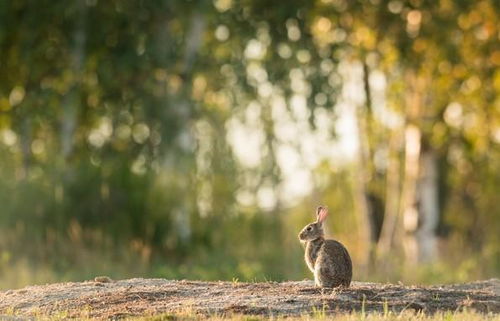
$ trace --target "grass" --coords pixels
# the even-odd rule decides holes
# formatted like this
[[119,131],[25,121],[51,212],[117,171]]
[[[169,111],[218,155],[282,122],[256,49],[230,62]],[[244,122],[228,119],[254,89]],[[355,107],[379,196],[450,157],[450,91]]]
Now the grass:
[[281,316],[269,317],[239,315],[219,316],[216,315],[208,317],[202,315],[186,314],[167,314],[154,316],[125,319],[128,321],[179,321],[183,320],[190,321],[199,321],[203,320],[214,321],[269,321],[273,320],[280,321],[297,321],[301,320],[310,321],[356,321],[360,320],[373,321],[500,321],[500,314],[482,314],[471,311],[453,312],[440,312],[432,315],[428,315],[421,313],[415,313],[406,311],[401,313],[364,313],[359,312],[344,314],[329,315],[320,311],[315,311],[310,315],[304,315],[296,317],[279,317]]
[[[258,316],[252,316],[236,314],[228,315],[217,315],[207,316],[193,313],[187,311],[183,313],[173,314],[163,314],[151,316],[125,318],[124,321],[200,321],[204,320],[213,321],[312,321],[357,321],[361,320],[370,321],[500,321],[500,314],[483,314],[472,311],[451,312],[449,311],[436,313],[431,315],[427,315],[423,313],[416,313],[408,311],[404,311],[400,313],[368,313],[356,312],[330,315],[324,311],[312,311],[312,314],[293,317],[271,316],[272,317]],[[59,313],[49,317],[41,315],[35,315],[35,319],[41,321],[61,321],[69,319],[76,321],[92,321],[97,319],[89,317],[74,318],[65,313]],[[0,320],[4,320],[4,317],[22,317],[15,314],[0,315]]]

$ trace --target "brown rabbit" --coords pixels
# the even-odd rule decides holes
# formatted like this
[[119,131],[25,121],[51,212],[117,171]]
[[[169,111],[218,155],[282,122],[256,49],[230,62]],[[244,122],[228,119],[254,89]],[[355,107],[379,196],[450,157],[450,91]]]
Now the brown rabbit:
[[350,256],[347,250],[342,244],[337,241],[328,239],[324,240],[324,233],[322,225],[328,214],[328,208],[320,206],[316,210],[317,221],[308,225],[299,233],[299,240],[306,243],[305,256],[305,260],[309,268],[314,273],[315,282],[317,286],[330,288],[339,287],[349,287],[352,277],[352,264]]

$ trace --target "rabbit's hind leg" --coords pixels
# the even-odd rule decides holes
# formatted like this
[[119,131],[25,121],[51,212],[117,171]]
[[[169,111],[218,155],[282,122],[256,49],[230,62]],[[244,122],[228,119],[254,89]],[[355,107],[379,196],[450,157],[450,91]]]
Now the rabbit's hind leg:
[[326,266],[322,264],[316,264],[314,274],[315,282],[317,286],[325,288],[333,288],[337,286],[338,286],[336,281],[335,274],[334,270],[329,266]]

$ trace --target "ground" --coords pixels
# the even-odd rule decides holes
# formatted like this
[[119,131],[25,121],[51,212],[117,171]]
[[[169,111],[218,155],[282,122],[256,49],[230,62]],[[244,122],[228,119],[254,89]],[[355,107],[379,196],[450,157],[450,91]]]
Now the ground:
[[403,311],[416,311],[428,314],[444,311],[474,310],[478,312],[496,315],[500,314],[500,280],[494,279],[463,284],[422,287],[387,284],[354,282],[349,289],[323,290],[315,287],[312,281],[251,283],[235,282],[208,282],[183,280],[147,279],[140,278],[116,281],[101,277],[91,281],[31,286],[21,289],[0,292],[0,319],[20,320],[37,318],[41,316],[63,315],[69,318],[117,319],[126,317],[155,315],[167,313],[190,313],[198,315],[232,315],[236,314],[266,316],[299,316],[320,311],[327,314],[357,311],[386,313],[390,311],[396,313]]

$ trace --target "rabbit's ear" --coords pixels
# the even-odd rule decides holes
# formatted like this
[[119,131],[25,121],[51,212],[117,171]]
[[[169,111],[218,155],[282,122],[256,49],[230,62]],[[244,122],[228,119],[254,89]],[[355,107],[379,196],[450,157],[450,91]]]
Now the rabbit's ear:
[[322,206],[318,206],[316,210],[316,212],[317,222],[319,219],[320,213],[323,208]]
[[326,207],[320,206],[317,209],[317,222],[321,224],[323,223],[326,218],[328,214],[328,209]]

